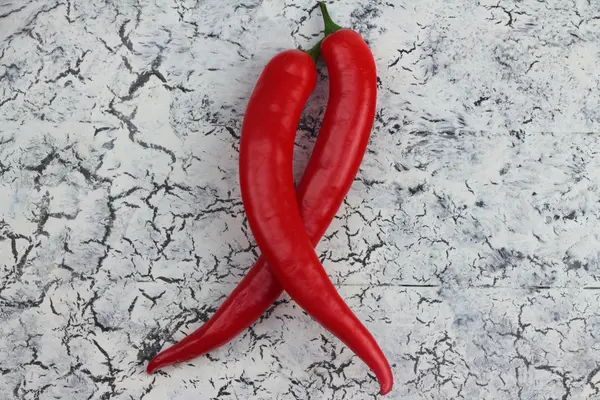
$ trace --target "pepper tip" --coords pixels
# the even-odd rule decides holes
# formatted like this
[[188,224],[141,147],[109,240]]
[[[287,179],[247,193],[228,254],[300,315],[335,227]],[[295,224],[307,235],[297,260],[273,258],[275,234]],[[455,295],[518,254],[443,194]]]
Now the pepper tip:
[[158,355],[151,359],[146,368],[146,370],[147,374],[151,375],[152,374],[157,370],[164,366],[164,363],[161,363],[160,356],[162,354],[158,354]]
[[151,365],[153,364],[151,363],[149,363],[146,368],[146,373],[150,375],[154,374],[152,373],[157,369]]
[[391,381],[389,382],[381,383],[380,388],[380,393],[381,395],[385,395],[389,393],[391,391],[392,387],[392,383]]
[[393,382],[394,380],[392,371],[389,365],[386,369],[379,374],[377,374],[377,379],[380,385],[380,395],[384,395],[388,394],[391,390],[393,386]]

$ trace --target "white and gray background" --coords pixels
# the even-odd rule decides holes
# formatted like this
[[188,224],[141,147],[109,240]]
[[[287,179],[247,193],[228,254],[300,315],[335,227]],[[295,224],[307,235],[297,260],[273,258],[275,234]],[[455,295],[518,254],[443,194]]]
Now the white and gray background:
[[[240,129],[247,99],[265,63],[281,49],[313,46],[323,25],[315,1],[69,0],[0,0],[0,389],[1,399],[375,399],[378,385],[363,363],[284,296],[262,319],[229,344],[209,355],[149,376],[143,370],[151,356],[200,326],[239,282],[258,254],[241,205],[237,169]],[[388,399],[600,399],[600,3],[592,0],[462,0],[344,1],[329,4],[334,20],[363,34],[375,56],[379,80],[377,116],[369,149],[353,187],[317,251],[336,286],[379,341],[394,368],[395,386]],[[327,99],[326,69],[320,63],[320,80],[299,127],[295,166],[299,177],[316,137]]]

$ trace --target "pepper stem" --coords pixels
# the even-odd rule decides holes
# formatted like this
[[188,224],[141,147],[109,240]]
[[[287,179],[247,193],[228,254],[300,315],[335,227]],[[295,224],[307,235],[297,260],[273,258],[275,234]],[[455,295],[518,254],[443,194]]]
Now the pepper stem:
[[325,36],[327,36],[333,33],[338,30],[342,29],[340,26],[333,22],[329,14],[325,3],[323,2],[319,2],[319,6],[321,10],[323,18],[325,29]]
[[310,49],[305,51],[313,60],[315,63],[316,64],[320,55],[320,47],[322,40]]

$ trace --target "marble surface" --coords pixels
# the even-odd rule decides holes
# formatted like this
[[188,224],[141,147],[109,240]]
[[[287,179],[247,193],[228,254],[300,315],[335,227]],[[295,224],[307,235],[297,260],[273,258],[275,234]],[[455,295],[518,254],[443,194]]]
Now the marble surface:
[[[373,376],[357,358],[284,296],[271,311],[236,340],[206,356],[148,377],[143,370],[151,355],[200,326],[231,291],[258,255],[244,217],[237,181],[238,136],[247,99],[264,64],[280,49],[315,44],[322,22],[314,1],[74,0],[0,0],[0,352],[0,399],[374,399],[378,388]],[[600,3],[587,0],[468,0],[343,1],[329,5],[335,20],[362,33],[374,52],[379,74],[378,112],[369,150],[354,186],[318,249],[337,288],[378,339],[393,366],[396,384],[388,399],[600,399],[600,89]],[[326,71],[322,64],[320,82],[302,120],[297,142],[296,173],[300,175],[314,141],[327,98]]]

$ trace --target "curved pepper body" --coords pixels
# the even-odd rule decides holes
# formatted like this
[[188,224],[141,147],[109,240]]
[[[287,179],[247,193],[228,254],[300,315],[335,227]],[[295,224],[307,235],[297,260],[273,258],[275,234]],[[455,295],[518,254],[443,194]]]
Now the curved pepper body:
[[[174,345],[162,351],[150,361],[146,369],[149,374],[164,366],[186,361],[207,353],[227,343],[247,328],[263,314],[283,292],[283,288],[267,265],[265,258],[261,256],[240,283],[212,317],[198,329]],[[256,85],[255,92],[263,90],[266,86],[270,90],[277,92],[276,96],[266,101],[276,108],[286,112],[283,101],[278,101],[279,98],[290,98],[294,105],[301,105],[289,121],[294,120],[296,125],[304,104],[316,85],[316,66],[307,54],[297,50],[289,50],[278,54],[267,64]],[[253,102],[251,97],[249,104]]]
[[329,98],[319,135],[301,181],[297,189],[299,210],[305,223],[305,229],[312,242],[316,246],[337,212],[353,182],[359,168],[367,147],[376,111],[376,69],[371,51],[358,33],[348,29],[341,29],[323,40],[320,50],[321,55],[327,66],[329,78]]

